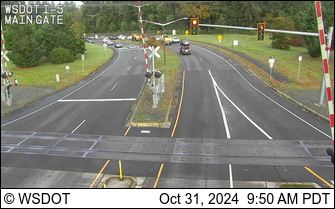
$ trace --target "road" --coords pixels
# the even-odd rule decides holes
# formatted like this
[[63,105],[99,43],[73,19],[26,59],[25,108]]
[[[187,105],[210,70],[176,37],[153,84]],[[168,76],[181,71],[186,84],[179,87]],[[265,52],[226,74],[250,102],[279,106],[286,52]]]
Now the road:
[[[27,188],[36,186],[41,187],[88,187],[107,159],[117,165],[117,160],[123,160],[129,176],[138,176],[155,177],[162,163],[166,164],[161,178],[204,179],[208,180],[275,181],[302,181],[317,182],[321,187],[330,188],[323,181],[308,172],[305,167],[310,167],[329,183],[332,178],[334,168],[325,152],[326,147],[331,146],[329,123],[305,111],[278,95],[255,78],[237,63],[200,46],[192,45],[193,54],[181,56],[183,76],[183,88],[181,89],[180,112],[169,128],[143,127],[126,127],[126,120],[143,84],[145,70],[143,48],[125,43],[123,49],[115,49],[115,57],[102,68],[99,72],[77,85],[56,93],[27,110],[2,117],[1,138],[2,187],[18,187]],[[118,169],[111,164],[104,169],[104,174],[116,174]],[[57,178],[45,178],[47,172],[62,172],[69,174],[54,173]],[[73,180],[69,183],[70,172],[79,172]],[[175,44],[168,47],[178,53],[179,45]],[[230,169],[234,170],[234,176],[229,175]],[[44,179],[43,184],[38,181],[39,177]],[[31,178],[36,179],[32,185]]]

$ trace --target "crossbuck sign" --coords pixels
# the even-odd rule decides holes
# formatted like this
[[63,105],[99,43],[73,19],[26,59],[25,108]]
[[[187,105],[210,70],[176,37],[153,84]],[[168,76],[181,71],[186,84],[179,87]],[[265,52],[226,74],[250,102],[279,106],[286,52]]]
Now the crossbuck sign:
[[159,50],[160,46],[157,46],[155,49],[154,46],[149,46],[148,49],[153,52],[153,53],[149,55],[149,58],[151,58],[153,54],[158,58],[162,57],[156,52]]

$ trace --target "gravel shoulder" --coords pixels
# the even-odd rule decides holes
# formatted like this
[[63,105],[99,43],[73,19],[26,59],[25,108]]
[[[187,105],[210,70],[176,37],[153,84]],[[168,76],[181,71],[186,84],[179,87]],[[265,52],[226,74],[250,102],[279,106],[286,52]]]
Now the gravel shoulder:
[[21,108],[36,101],[57,91],[58,90],[52,87],[36,86],[12,86],[10,89],[12,96],[12,105],[10,106],[7,105],[4,99],[3,88],[2,86],[1,91],[1,116],[2,116],[6,115],[13,111]]

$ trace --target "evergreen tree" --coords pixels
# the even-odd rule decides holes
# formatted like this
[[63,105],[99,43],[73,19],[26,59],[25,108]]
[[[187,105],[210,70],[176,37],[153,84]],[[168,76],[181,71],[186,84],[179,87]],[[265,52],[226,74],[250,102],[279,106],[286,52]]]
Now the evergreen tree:
[[7,54],[8,58],[18,67],[33,67],[39,65],[39,60],[42,56],[42,50],[40,44],[36,40],[38,37],[33,25],[27,24],[23,25],[17,24],[8,24],[5,28],[4,33],[4,37],[6,46],[6,50],[13,51]]
[[62,47],[66,49],[71,50],[70,51],[74,57],[75,56],[79,53],[82,54],[85,52],[85,43],[83,39],[77,38],[76,37],[77,34],[75,32],[72,28],[72,26],[74,22],[74,18],[69,14],[65,13],[64,16],[64,21],[63,19],[64,24],[53,24],[43,25],[42,28],[43,43],[42,44],[44,48],[44,55],[49,58],[50,52],[55,48]]

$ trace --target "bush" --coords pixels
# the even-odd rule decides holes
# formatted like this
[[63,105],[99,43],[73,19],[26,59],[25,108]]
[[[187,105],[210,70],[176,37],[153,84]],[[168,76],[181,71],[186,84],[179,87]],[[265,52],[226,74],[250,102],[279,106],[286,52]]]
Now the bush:
[[303,36],[299,35],[294,35],[291,40],[290,43],[292,45],[296,47],[305,46],[306,46],[306,44],[304,40]]
[[154,36],[152,37],[150,37],[146,42],[147,46],[152,46],[156,47],[160,45],[159,40],[158,42]]
[[51,51],[50,56],[51,62],[55,64],[59,64],[72,62],[74,61],[74,57],[70,51],[71,50],[66,49],[62,47],[57,47],[59,48],[55,48]]

